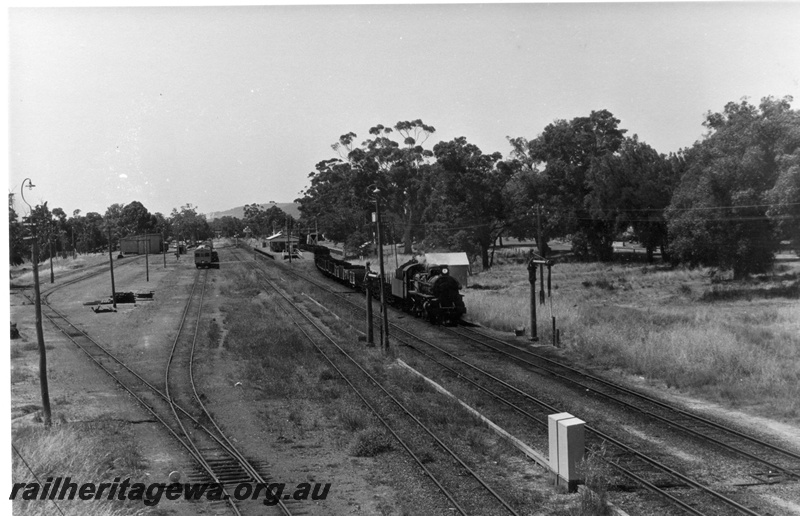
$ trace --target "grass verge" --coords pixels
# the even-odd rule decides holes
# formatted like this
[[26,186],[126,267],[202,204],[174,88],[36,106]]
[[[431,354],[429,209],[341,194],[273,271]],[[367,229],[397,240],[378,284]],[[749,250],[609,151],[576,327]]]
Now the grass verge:
[[[58,425],[48,429],[38,426],[16,428],[11,439],[14,447],[20,454],[13,453],[12,475],[13,482],[40,482],[44,484],[49,477],[70,477],[71,481],[80,485],[87,482],[112,482],[116,477],[149,484],[143,472],[144,466],[123,424],[109,421],[96,421],[91,423]],[[86,501],[77,499],[56,501],[60,510],[67,516],[135,516],[161,513],[156,509],[143,507],[141,501],[94,500]],[[13,514],[23,514],[35,516],[57,514],[58,510],[52,501],[32,500],[23,500],[19,493],[13,504]]]
[[[800,417],[800,294],[797,277],[800,260],[787,258],[775,267],[782,272],[739,282],[725,279],[711,269],[672,269],[664,266],[565,263],[553,266],[551,296],[545,305],[538,305],[539,334],[543,342],[552,342],[551,314],[556,317],[562,344],[573,358],[590,364],[616,368],[736,407],[752,407],[758,413],[798,421]],[[525,325],[529,336],[530,287],[525,266],[511,261],[472,278],[483,288],[468,290],[465,297],[469,318],[494,329],[510,332]]]

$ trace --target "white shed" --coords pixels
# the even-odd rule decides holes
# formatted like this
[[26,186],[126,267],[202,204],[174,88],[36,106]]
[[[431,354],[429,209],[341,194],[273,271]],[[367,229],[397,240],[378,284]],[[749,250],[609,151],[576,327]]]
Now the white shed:
[[458,252],[454,253],[425,253],[425,263],[433,265],[447,265],[449,270],[449,274],[459,281],[463,289],[467,287],[467,279],[470,274],[470,264],[466,252]]

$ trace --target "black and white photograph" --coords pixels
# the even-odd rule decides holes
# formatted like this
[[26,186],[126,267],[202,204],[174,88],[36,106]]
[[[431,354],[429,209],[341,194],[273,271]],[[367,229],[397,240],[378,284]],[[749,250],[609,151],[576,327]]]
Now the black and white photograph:
[[378,516],[800,516],[800,2],[251,2],[52,3],[15,1],[5,7],[8,220],[1,224],[10,277],[2,323],[10,327],[2,410],[4,514],[39,516],[351,515]]

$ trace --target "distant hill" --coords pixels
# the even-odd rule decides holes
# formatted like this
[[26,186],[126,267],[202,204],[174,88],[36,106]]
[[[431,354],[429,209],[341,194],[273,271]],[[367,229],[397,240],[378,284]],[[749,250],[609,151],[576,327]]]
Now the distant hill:
[[[300,218],[300,212],[296,203],[265,203],[258,205],[264,210],[268,209],[272,206],[276,206],[295,219]],[[206,213],[206,217],[209,222],[217,218],[221,218],[225,216],[230,216],[241,219],[244,219],[244,206],[242,206],[223,211]]]

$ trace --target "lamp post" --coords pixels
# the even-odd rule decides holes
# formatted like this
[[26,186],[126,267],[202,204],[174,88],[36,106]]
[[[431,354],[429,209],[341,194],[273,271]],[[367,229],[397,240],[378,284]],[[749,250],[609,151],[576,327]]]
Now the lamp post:
[[[49,390],[47,378],[47,371],[46,350],[44,340],[42,322],[41,299],[39,283],[38,266],[39,255],[38,242],[38,236],[35,223],[30,223],[33,229],[32,244],[32,256],[34,283],[35,305],[35,323],[39,353],[40,386],[42,401],[42,410],[44,426],[51,427],[51,411],[49,397]],[[21,191],[21,196],[24,203],[32,210],[31,205],[24,199],[24,192],[25,182],[28,182],[28,188],[31,189],[35,186],[28,177],[22,182]]]

